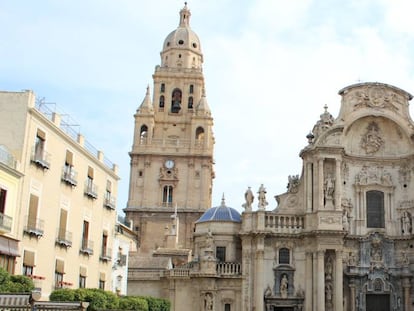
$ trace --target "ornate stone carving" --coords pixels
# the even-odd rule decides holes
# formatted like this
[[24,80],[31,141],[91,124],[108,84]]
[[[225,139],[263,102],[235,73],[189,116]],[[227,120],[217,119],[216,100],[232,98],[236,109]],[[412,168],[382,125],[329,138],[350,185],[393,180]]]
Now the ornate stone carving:
[[364,165],[361,170],[355,177],[355,181],[357,185],[364,185],[377,184],[385,186],[393,186],[391,174],[387,172],[387,171],[383,169],[383,167],[368,166]]
[[287,298],[288,294],[288,285],[289,287],[288,280],[286,274],[283,274],[283,275],[280,282],[280,292],[281,298]]
[[401,185],[407,187],[411,179],[411,170],[408,163],[406,162],[405,162],[400,166],[399,173],[399,181]]
[[363,136],[360,144],[361,148],[365,150],[366,154],[370,155],[375,153],[382,147],[384,143],[384,139],[382,137],[379,127],[376,122],[372,122],[368,125],[366,133]]
[[389,109],[395,111],[399,109],[391,102],[396,99],[396,95],[391,92],[387,92],[383,86],[371,86],[357,92],[352,96],[351,102],[354,104],[355,109],[360,108],[367,107],[376,108],[380,108]]
[[325,105],[324,108],[325,112],[320,115],[320,119],[315,125],[312,131],[312,133],[314,137],[314,139],[316,139],[324,132],[333,125],[334,121],[334,119],[332,115],[327,111],[327,105]]
[[290,175],[289,174],[288,179],[287,189],[289,193],[296,193],[298,192],[299,180],[299,175]]
[[341,224],[341,217],[335,216],[326,216],[324,217],[319,217],[319,223],[322,224],[329,224],[329,225],[337,223],[337,224]]
[[251,211],[252,209],[252,204],[254,200],[254,196],[252,191],[251,190],[251,186],[250,188],[249,186],[244,195],[245,199],[245,203],[241,206],[243,207],[247,210],[245,211]]
[[412,218],[410,213],[406,211],[405,210],[402,214],[401,219],[401,233],[404,235],[411,235],[412,231]]
[[204,310],[207,311],[212,311],[214,307],[214,305],[213,294],[209,292],[204,294]]
[[268,202],[266,200],[266,193],[267,193],[265,188],[262,183],[257,193],[258,193],[258,206],[259,210],[264,210],[268,204]]

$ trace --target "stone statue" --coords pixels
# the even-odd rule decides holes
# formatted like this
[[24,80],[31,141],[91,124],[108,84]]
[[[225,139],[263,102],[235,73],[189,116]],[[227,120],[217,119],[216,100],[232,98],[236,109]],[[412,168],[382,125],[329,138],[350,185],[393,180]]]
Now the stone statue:
[[248,187],[248,188],[245,193],[245,204],[243,204],[243,206],[247,211],[251,211],[252,208],[252,204],[254,200],[254,196],[252,190],[251,192],[251,187]]
[[280,293],[282,298],[287,298],[288,294],[288,280],[286,274],[284,274],[280,282]]
[[353,251],[349,253],[348,264],[350,266],[356,266],[356,256],[354,251]]
[[267,297],[271,296],[272,295],[272,291],[269,285],[268,285],[264,293],[264,296]]
[[206,293],[205,296],[204,300],[205,304],[205,311],[209,311],[213,310],[213,295],[210,293]]
[[404,211],[403,215],[401,219],[402,225],[402,234],[405,235],[409,235],[411,232],[411,218],[409,213],[405,211]]
[[206,249],[211,250],[213,249],[213,236],[210,230],[211,229],[209,229],[206,235]]
[[343,212],[342,221],[343,229],[344,231],[348,231],[349,229],[348,213],[345,209]]
[[268,204],[268,202],[266,200],[266,193],[267,193],[265,188],[262,183],[258,191],[258,198],[259,202],[258,205],[259,209],[265,209],[265,208]]
[[330,201],[333,197],[334,192],[335,188],[335,183],[334,179],[330,176],[327,176],[324,182],[324,187],[325,199],[330,199]]

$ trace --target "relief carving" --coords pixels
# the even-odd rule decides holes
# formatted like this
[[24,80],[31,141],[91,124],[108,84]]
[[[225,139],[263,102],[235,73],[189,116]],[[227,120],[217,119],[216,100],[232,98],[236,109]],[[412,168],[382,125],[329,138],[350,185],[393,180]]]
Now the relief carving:
[[364,107],[377,108],[389,109],[395,111],[399,109],[392,103],[393,100],[398,102],[396,95],[394,93],[385,91],[384,87],[376,86],[372,87],[368,87],[361,91],[355,92],[351,100],[354,105],[355,109]]
[[361,170],[355,177],[355,181],[357,185],[364,185],[377,184],[385,186],[392,186],[393,184],[391,174],[389,173],[381,167],[377,167],[364,165]]
[[399,180],[400,184],[406,187],[409,183],[411,179],[411,170],[408,163],[405,162],[404,164],[403,162],[399,170]]
[[370,155],[375,153],[383,146],[384,142],[379,127],[375,122],[372,122],[368,125],[366,133],[363,136],[360,144],[361,148],[365,150],[366,154]]

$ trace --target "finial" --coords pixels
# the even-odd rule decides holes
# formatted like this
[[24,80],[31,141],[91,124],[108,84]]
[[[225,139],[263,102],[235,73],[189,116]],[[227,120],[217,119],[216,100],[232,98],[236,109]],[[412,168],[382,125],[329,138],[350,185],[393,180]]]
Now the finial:
[[221,206],[226,206],[225,203],[225,197],[223,192],[221,203]]
[[149,95],[150,93],[150,88],[148,83],[146,90],[146,95]]
[[325,103],[324,108],[325,112],[327,112],[328,107]]

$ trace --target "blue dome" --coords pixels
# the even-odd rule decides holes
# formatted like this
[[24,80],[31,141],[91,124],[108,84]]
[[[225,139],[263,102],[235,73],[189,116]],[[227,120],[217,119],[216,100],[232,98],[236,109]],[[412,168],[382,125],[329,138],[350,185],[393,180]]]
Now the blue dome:
[[196,223],[199,223],[212,221],[216,221],[235,222],[240,223],[241,221],[241,217],[238,211],[233,208],[225,206],[224,199],[223,198],[221,206],[215,207],[213,207],[209,209],[198,219]]

